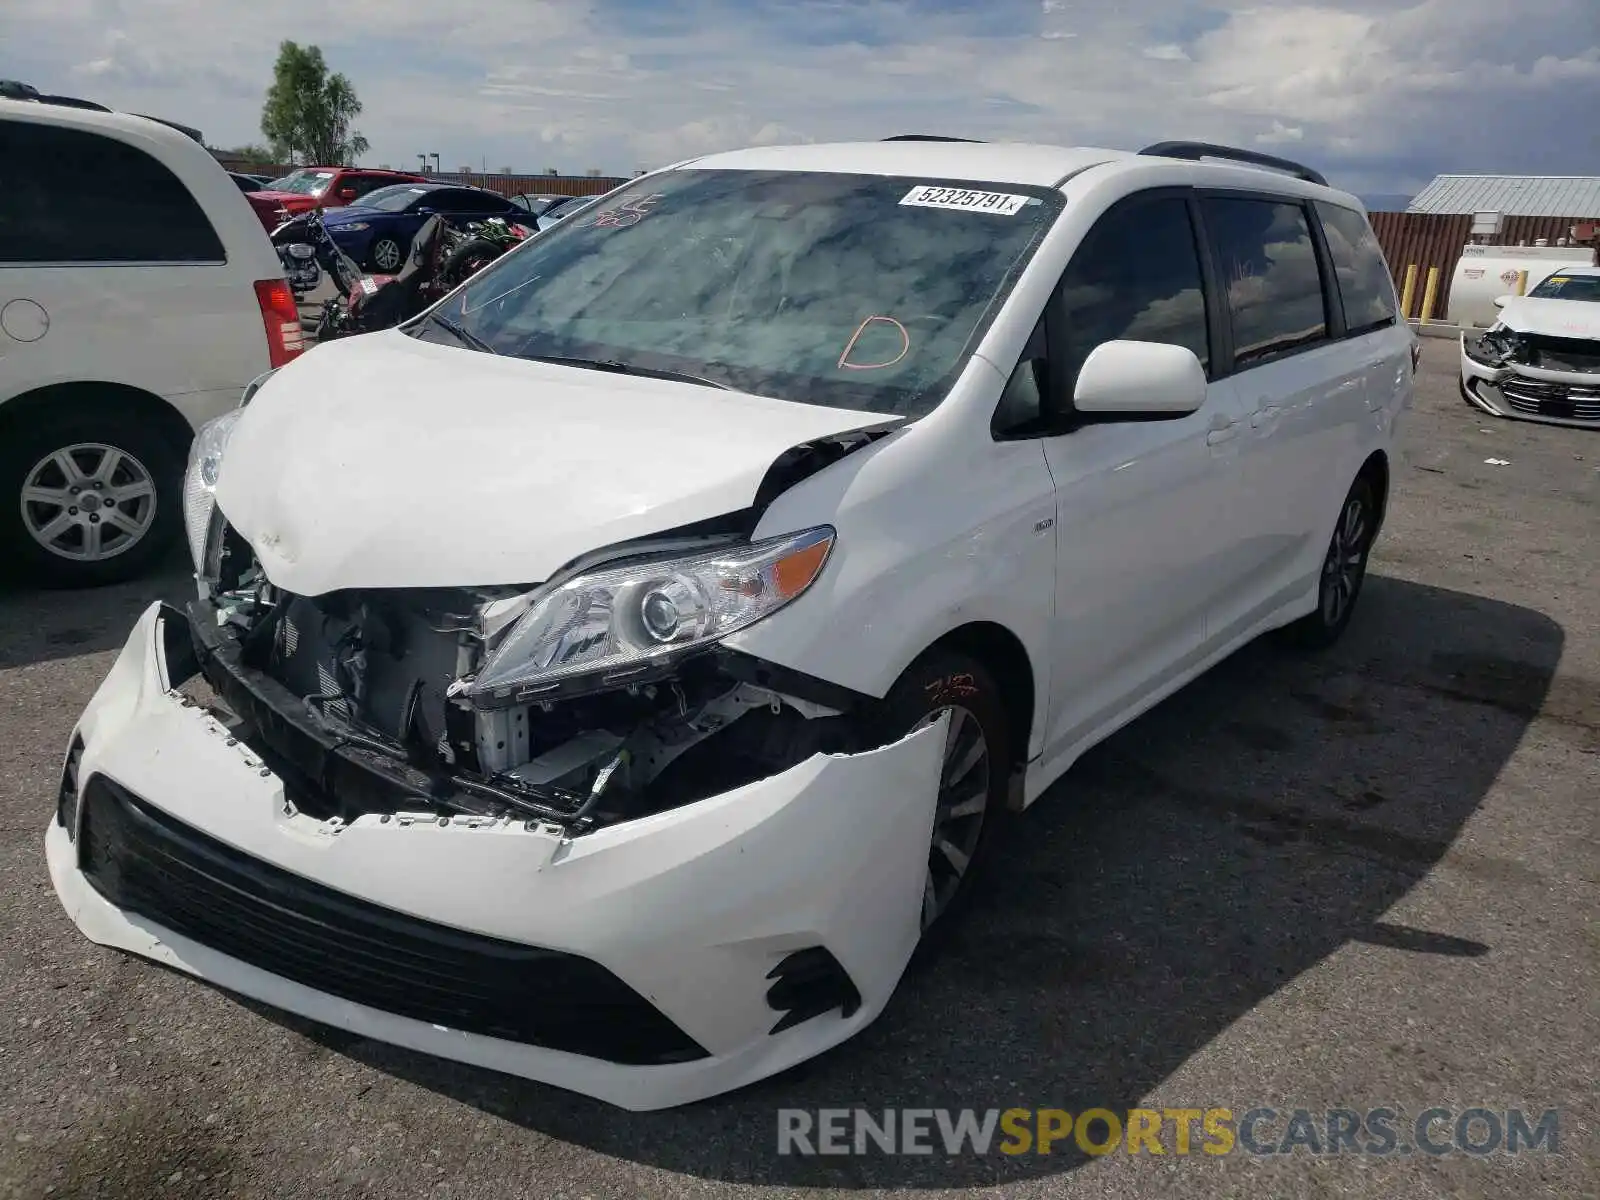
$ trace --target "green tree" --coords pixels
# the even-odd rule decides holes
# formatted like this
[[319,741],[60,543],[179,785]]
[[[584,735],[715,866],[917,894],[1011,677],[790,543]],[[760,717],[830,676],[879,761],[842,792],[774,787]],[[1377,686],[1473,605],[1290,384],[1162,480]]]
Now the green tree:
[[369,147],[369,141],[351,126],[363,108],[349,79],[341,73],[330,74],[319,46],[303,46],[283,40],[274,69],[274,82],[267,92],[260,127],[281,161],[299,160],[320,165],[352,165]]

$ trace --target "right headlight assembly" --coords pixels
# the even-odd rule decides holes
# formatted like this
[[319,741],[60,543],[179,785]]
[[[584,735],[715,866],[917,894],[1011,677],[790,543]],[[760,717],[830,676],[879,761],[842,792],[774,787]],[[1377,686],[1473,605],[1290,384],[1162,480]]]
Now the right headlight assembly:
[[529,607],[502,638],[465,692],[481,708],[520,703],[567,688],[615,686],[644,675],[771,615],[803,593],[821,573],[834,543],[834,529],[819,527],[788,535],[689,557],[635,563],[581,574],[529,597]]

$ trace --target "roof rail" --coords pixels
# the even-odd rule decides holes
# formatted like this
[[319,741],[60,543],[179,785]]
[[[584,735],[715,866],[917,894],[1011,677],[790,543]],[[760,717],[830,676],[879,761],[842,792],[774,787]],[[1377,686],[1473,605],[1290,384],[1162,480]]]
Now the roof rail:
[[941,135],[923,134],[902,134],[888,137],[881,140],[888,142],[909,141],[944,142],[951,143],[981,143],[981,139],[974,139]]
[[96,102],[67,96],[44,94],[34,87],[24,82],[12,80],[0,80],[0,96],[9,99],[104,112],[111,112],[112,110]]
[[1307,182],[1328,187],[1328,182],[1322,174],[1302,164],[1288,159],[1244,149],[1202,142],[1186,141],[1167,141],[1154,144],[1139,151],[1139,155],[1167,157],[1197,161],[1206,158],[1228,160],[1285,172]]
[[205,145],[202,131],[166,119],[142,114],[134,114],[140,116],[144,119],[156,122],[184,134],[200,144]]

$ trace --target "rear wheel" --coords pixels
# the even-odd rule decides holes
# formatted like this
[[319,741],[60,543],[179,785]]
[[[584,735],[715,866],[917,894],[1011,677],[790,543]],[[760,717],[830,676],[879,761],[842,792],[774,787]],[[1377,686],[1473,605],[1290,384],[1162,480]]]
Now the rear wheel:
[[146,422],[124,413],[92,408],[58,415],[5,431],[0,443],[0,541],[27,578],[55,586],[93,586],[130,579],[144,572],[171,547],[180,529],[182,453]]
[[1341,508],[1327,547],[1320,574],[1317,609],[1289,627],[1287,631],[1294,642],[1305,649],[1320,649],[1332,645],[1343,634],[1351,619],[1364,582],[1370,550],[1377,528],[1377,497],[1371,482],[1365,476],[1356,478]]
[[473,238],[464,242],[451,252],[440,271],[441,282],[447,288],[455,287],[497,259],[503,252],[499,245],[482,238]]
[[1003,813],[1012,761],[1011,738],[1006,709],[998,687],[983,664],[959,654],[934,650],[913,664],[892,688],[883,705],[884,737],[897,739],[947,713],[949,717],[920,914],[924,945],[930,944],[930,935],[942,935],[969,897],[974,880],[982,877],[995,829]]

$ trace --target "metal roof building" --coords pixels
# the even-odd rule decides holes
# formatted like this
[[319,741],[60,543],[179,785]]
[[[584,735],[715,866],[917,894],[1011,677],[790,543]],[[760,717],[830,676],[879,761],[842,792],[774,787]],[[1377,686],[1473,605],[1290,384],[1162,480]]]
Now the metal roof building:
[[1437,176],[1406,208],[1409,213],[1462,214],[1498,212],[1506,216],[1581,218],[1600,218],[1600,176],[1528,176],[1455,174]]

